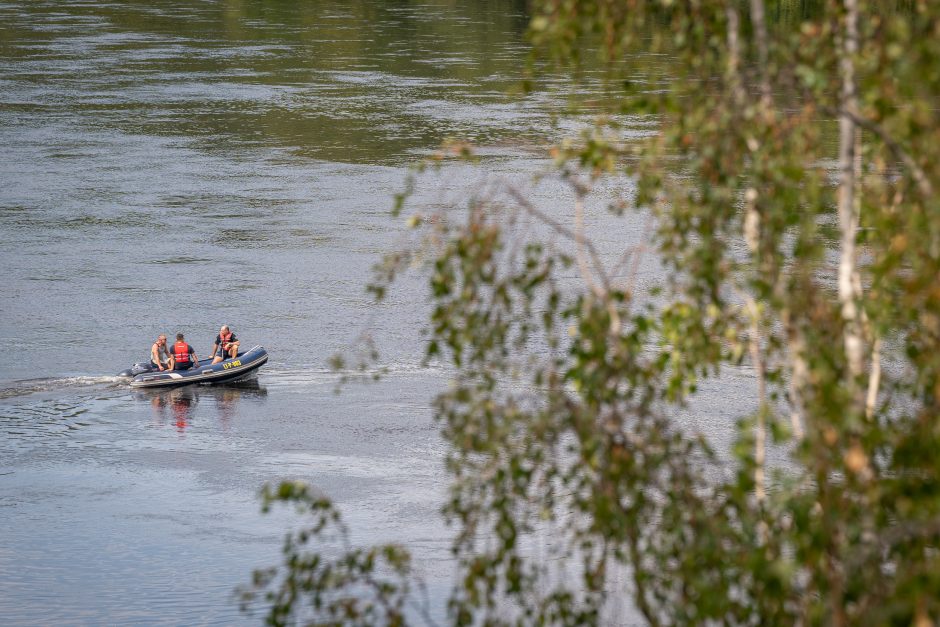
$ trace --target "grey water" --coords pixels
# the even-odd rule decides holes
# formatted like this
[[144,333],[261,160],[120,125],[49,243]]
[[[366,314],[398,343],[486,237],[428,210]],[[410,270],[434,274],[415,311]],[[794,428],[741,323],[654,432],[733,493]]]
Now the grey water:
[[[378,307],[364,289],[374,262],[400,239],[405,227],[388,214],[408,167],[453,135],[490,145],[506,168],[523,168],[531,156],[521,147],[547,129],[546,98],[517,99],[508,95],[526,58],[523,3],[376,2],[166,1],[0,2],[0,539],[0,624],[257,624],[261,617],[240,615],[233,591],[250,580],[251,570],[277,564],[283,535],[299,521],[287,513],[260,514],[259,490],[265,482],[294,478],[308,481],[338,502],[357,542],[405,541],[416,554],[419,574],[429,582],[448,582],[453,573],[448,532],[437,513],[444,493],[443,448],[427,407],[445,376],[420,366],[421,283],[413,280]],[[230,324],[245,346],[264,345],[272,358],[255,379],[232,386],[135,393],[112,375],[145,357],[156,335],[183,332],[202,358],[221,324]],[[388,375],[377,384],[346,386],[340,395],[327,359],[366,331],[376,338]],[[443,616],[446,588],[430,586],[432,614]],[[456,185],[466,184],[473,173],[457,169]]]
[[[412,548],[436,618],[443,618],[453,566],[449,531],[437,513],[446,491],[442,443],[428,407],[435,390],[446,384],[447,372],[421,366],[420,320],[426,303],[423,279],[410,277],[379,306],[363,289],[379,256],[405,238],[405,223],[388,215],[409,167],[451,137],[466,138],[484,147],[483,171],[514,177],[546,165],[536,146],[555,139],[557,114],[567,103],[549,88],[513,96],[527,59],[524,2],[181,0],[159,2],[0,0],[0,522],[0,624],[211,625],[259,622],[240,613],[232,591],[249,581],[252,569],[277,564],[282,537],[298,520],[283,511],[262,517],[257,494],[263,483],[292,477],[308,481],[338,502],[358,543],[400,541]],[[256,378],[236,385],[138,393],[112,375],[146,356],[157,334],[183,332],[200,357],[207,357],[220,324],[230,324],[245,347],[264,345],[272,357]],[[365,332],[376,340],[387,375],[378,383],[343,387],[327,361]],[[458,197],[478,182],[481,168],[447,166],[441,190],[418,197],[418,204]]]

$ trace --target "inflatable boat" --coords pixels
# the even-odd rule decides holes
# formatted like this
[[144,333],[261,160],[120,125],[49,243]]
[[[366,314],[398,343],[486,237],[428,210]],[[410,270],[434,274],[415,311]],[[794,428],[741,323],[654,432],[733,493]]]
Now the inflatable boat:
[[229,358],[216,364],[212,364],[210,359],[202,360],[188,370],[177,371],[159,370],[150,362],[137,363],[131,368],[122,372],[118,376],[131,378],[130,386],[134,388],[153,388],[175,386],[197,383],[216,383],[234,381],[255,371],[267,362],[268,354],[262,346],[256,346],[247,351],[238,353],[236,357]]

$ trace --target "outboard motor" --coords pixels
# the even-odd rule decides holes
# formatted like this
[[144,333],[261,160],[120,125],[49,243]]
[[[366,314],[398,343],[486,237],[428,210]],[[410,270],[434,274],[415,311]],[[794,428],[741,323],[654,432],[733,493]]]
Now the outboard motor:
[[133,367],[124,371],[120,372],[117,376],[122,377],[133,377],[143,373],[151,371],[152,367],[149,362],[142,362],[138,363],[135,363]]

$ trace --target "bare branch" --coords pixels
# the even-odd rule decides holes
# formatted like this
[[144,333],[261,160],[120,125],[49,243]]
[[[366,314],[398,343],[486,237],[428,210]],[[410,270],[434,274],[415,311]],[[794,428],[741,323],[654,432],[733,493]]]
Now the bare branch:
[[873,344],[866,402],[866,416],[869,420],[874,416],[880,384],[881,372],[881,366],[880,362],[882,341],[880,337],[875,337]]
[[[839,116],[846,116],[856,125],[875,134],[908,169],[922,196],[927,200],[933,196],[933,187],[927,175],[910,154],[879,124],[858,114],[855,109],[844,108],[836,112]],[[826,110],[831,113],[831,109]]]
[[584,233],[584,213],[583,198],[580,194],[576,194],[574,209],[576,256],[577,264],[582,277],[589,288],[593,292],[598,296],[602,296],[601,290],[595,284],[585,256],[586,240]]
[[[891,135],[885,128],[876,122],[858,114],[856,110],[847,108],[835,109],[828,107],[822,107],[821,110],[830,115],[838,117],[846,116],[856,125],[876,135],[895,156],[908,170],[921,195],[925,199],[932,198],[934,193],[933,186],[928,176],[909,152],[897,141]],[[896,199],[894,205],[900,204],[900,200]]]
[[767,409],[765,370],[760,338],[760,313],[759,308],[752,296],[747,295],[747,307],[750,319],[749,346],[750,354],[757,378],[759,406],[755,428],[755,493],[758,501],[763,501],[766,495],[764,478],[766,429],[765,421]]
[[[625,281],[621,285],[624,292],[630,295],[634,291],[638,272],[643,253],[648,252],[650,247],[645,244],[638,244],[627,248],[612,270],[611,274],[616,276],[624,265],[629,261],[631,261],[630,267],[627,273]],[[653,215],[647,215],[642,231],[643,234],[642,239],[649,240],[653,222]]]
[[[602,296],[610,293],[610,282],[608,274],[596,248],[590,240],[578,234],[552,218],[536,207],[517,189],[512,185],[506,182],[505,189],[508,195],[522,208],[528,213],[538,219],[557,233],[577,244],[580,243],[588,253],[594,271],[601,280],[604,292],[597,295]],[[587,284],[594,285],[593,279]],[[590,274],[584,279],[588,281]]]
[[874,133],[908,169],[921,194],[925,199],[933,197],[933,186],[925,173],[910,154],[899,143],[895,141],[881,125],[859,115],[850,109],[844,113],[853,121],[867,131]]

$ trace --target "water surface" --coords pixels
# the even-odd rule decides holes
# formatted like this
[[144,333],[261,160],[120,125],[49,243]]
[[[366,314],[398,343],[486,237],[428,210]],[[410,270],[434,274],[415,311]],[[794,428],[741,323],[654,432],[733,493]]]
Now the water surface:
[[[448,166],[439,192],[455,198],[478,183],[482,171],[515,178],[544,165],[537,148],[558,132],[552,118],[566,103],[552,88],[516,98],[507,93],[519,80],[526,58],[524,2],[274,2],[258,0],[135,2],[0,1],[0,347],[0,615],[4,624],[227,624],[258,621],[239,615],[232,593],[258,567],[275,564],[290,515],[260,516],[257,492],[264,482],[287,477],[308,480],[339,502],[359,542],[403,541],[415,552],[419,571],[431,585],[433,614],[443,618],[446,587],[454,571],[447,530],[436,513],[444,495],[443,446],[427,407],[447,373],[420,367],[419,322],[426,302],[421,281],[410,278],[379,307],[364,291],[372,263],[403,237],[403,225],[388,216],[392,195],[401,189],[406,169],[449,137],[464,137],[484,146],[482,167]],[[144,358],[157,334],[182,332],[203,357],[222,323],[231,324],[245,348],[262,343],[272,358],[256,379],[237,386],[136,393],[111,375]],[[328,358],[366,329],[377,339],[388,375],[381,383],[335,391],[337,377],[325,368]],[[592,218],[607,244],[619,249],[643,236],[637,224],[608,229],[602,218]],[[536,198],[563,212],[558,188],[537,191]],[[442,203],[433,193],[418,202]]]
[[[258,621],[239,615],[232,593],[254,568],[275,564],[289,515],[260,516],[256,494],[263,482],[289,477],[308,480],[338,501],[361,542],[400,540],[412,545],[429,580],[446,580],[452,572],[447,533],[436,514],[442,496],[441,444],[426,407],[443,375],[419,368],[415,324],[422,300],[406,290],[376,309],[363,289],[372,264],[401,235],[387,211],[409,165],[450,136],[463,135],[484,143],[529,142],[549,125],[537,97],[527,104],[506,96],[524,60],[523,13],[511,3],[247,2],[0,2],[0,296],[0,519],[0,614],[5,624],[225,624]],[[183,332],[202,356],[222,323],[232,325],[245,347],[263,343],[272,359],[253,382],[232,387],[134,393],[110,375],[145,357],[156,334]],[[367,328],[379,338],[390,375],[381,383],[335,393],[337,377],[324,368],[328,358]],[[443,613],[443,590],[437,590],[435,613]],[[505,158],[527,160],[526,152],[512,149]]]

